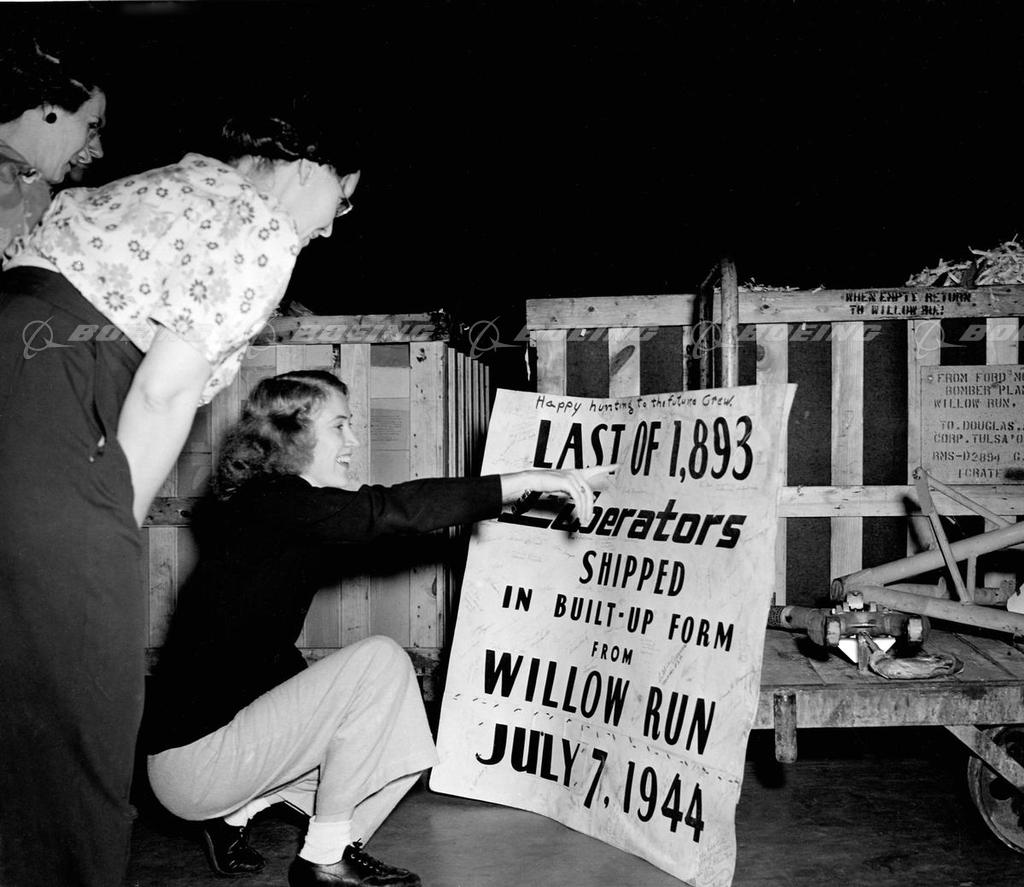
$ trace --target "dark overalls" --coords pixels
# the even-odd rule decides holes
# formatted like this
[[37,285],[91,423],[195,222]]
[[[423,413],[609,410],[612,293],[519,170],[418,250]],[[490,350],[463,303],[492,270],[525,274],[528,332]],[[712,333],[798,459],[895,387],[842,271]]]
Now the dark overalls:
[[141,536],[132,514],[132,487],[128,464],[115,438],[119,413],[142,355],[61,275],[23,266],[0,275],[0,883],[6,887],[119,887],[124,877],[133,811],[129,799],[135,740],[143,702],[146,596],[143,578]]

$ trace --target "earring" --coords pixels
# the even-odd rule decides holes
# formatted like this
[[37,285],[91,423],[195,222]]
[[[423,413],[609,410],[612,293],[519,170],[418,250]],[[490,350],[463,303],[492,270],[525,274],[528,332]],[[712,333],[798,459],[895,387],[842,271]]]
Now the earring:
[[47,113],[44,117],[44,121],[49,124],[54,124],[57,120],[57,116],[55,112],[52,111]]

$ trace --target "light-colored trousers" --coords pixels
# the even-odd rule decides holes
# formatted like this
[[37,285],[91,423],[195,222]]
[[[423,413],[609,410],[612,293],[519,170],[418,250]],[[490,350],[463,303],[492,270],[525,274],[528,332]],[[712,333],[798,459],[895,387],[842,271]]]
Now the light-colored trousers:
[[187,821],[225,817],[258,797],[284,801],[321,820],[352,820],[352,838],[368,840],[425,769],[438,761],[415,675],[407,653],[391,639],[375,635],[339,650],[256,699],[225,726],[188,745],[148,757],[148,773],[155,795],[168,810]]

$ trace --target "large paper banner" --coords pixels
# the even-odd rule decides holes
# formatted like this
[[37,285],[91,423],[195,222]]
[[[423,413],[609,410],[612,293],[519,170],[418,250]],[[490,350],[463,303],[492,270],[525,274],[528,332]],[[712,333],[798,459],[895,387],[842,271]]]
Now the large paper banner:
[[746,743],[757,705],[766,621],[773,587],[777,514],[787,417],[795,387],[777,384],[603,400],[498,390],[488,434],[483,472],[509,472],[534,467],[570,468],[613,463],[620,466],[612,486],[599,496],[592,521],[581,527],[564,500],[533,495],[512,512],[479,525],[471,543],[448,672],[438,739],[440,763],[432,772],[432,789],[535,811],[639,856],[695,887],[730,885],[735,865],[734,815],[741,785]]

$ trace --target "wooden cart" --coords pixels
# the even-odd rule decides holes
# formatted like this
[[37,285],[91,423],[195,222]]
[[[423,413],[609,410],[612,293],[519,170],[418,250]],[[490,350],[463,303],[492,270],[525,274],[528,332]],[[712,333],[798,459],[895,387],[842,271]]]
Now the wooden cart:
[[[809,605],[827,598],[830,579],[906,556],[922,537],[912,473],[920,465],[923,435],[922,373],[946,363],[1020,365],[1024,287],[859,289],[806,292],[738,290],[735,267],[727,261],[702,284],[701,294],[532,301],[527,306],[527,322],[536,351],[538,391],[582,396],[611,397],[763,381],[798,383],[786,441],[789,477],[782,493],[774,591],[776,601]],[[965,664],[961,673],[941,680],[892,681],[861,671],[841,657],[821,651],[809,657],[805,638],[772,629],[767,632],[761,694],[755,728],[774,728],[779,759],[795,760],[797,727],[943,726],[974,751],[969,770],[972,796],[993,833],[1016,850],[1024,849],[1021,800],[1024,783],[1024,730],[1013,726],[1024,721],[1024,655],[1003,635],[933,632],[928,645],[957,656]],[[994,514],[1013,520],[1024,512],[1024,487],[1020,483],[971,484],[968,494]],[[934,498],[939,512],[970,523],[970,510],[939,493]]]

